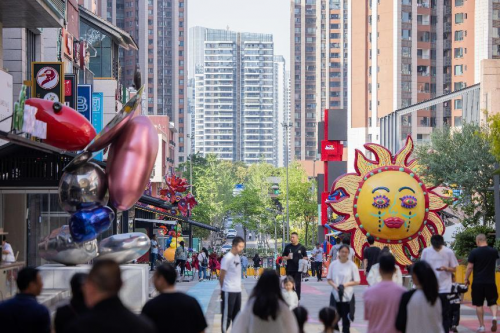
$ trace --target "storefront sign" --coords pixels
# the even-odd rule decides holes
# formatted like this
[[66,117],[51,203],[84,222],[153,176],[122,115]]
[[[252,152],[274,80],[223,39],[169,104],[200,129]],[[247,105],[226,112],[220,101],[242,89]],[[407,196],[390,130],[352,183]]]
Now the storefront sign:
[[65,89],[65,104],[70,107],[74,109],[76,109],[77,92],[77,86],[76,75],[74,74],[65,74],[65,79],[64,83]]
[[78,90],[77,107],[77,111],[81,113],[84,117],[91,121],[92,107],[92,85],[88,85],[87,84],[83,85],[78,85],[77,92]]
[[338,141],[327,140],[323,140],[321,143],[321,160],[324,161],[337,161],[342,160],[343,145]]
[[32,72],[31,83],[32,81],[31,97],[39,98],[64,103],[65,100],[64,95],[64,83],[61,76],[64,72],[64,64],[61,62],[32,62]]
[[[92,92],[92,111],[91,122],[97,133],[101,131],[103,127],[103,92]],[[103,154],[102,150],[99,154],[94,157],[97,160],[103,161]]]
[[73,59],[74,46],[73,45],[74,41],[73,37],[67,30],[63,30],[64,51],[64,53],[69,59]]
[[[0,130],[4,132],[9,132],[11,129],[12,122],[13,110],[13,77],[9,74],[1,70],[0,71]],[[6,141],[0,140],[0,145]]]

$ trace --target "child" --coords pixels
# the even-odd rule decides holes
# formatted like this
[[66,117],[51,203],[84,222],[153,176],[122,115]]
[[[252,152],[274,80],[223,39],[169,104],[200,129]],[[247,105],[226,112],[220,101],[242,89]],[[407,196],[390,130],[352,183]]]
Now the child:
[[299,306],[292,310],[297,320],[298,325],[299,329],[299,333],[305,333],[304,328],[304,326],[308,318],[308,313],[306,309],[303,307]]
[[290,276],[287,276],[284,280],[283,285],[284,283],[284,289],[282,293],[283,298],[289,307],[290,310],[292,310],[298,306],[298,297],[295,291],[294,292],[295,283],[294,278]]
[[308,281],[307,276],[308,278],[308,267],[309,263],[307,259],[305,258],[303,258],[299,260],[299,272],[301,272],[301,282],[304,277],[306,282]]
[[466,285],[455,283],[455,273],[452,276],[452,283],[453,281],[451,292],[448,296],[450,303],[450,314],[452,324],[451,331],[454,332],[458,332],[457,327],[459,326],[460,316],[460,305],[463,298],[463,294],[468,291],[468,287]]
[[337,325],[337,324],[339,320],[339,316],[335,308],[333,307],[326,307],[319,311],[319,318],[323,325],[324,325],[324,329],[323,333],[337,333],[339,332],[333,328]]

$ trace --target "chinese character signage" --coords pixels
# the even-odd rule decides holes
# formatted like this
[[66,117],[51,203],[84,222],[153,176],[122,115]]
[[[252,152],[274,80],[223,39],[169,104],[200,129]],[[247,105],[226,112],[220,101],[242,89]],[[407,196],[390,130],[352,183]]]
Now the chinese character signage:
[[62,62],[32,62],[32,75],[31,79],[32,85],[32,97],[64,103],[65,99],[64,92],[64,82],[61,76],[64,72],[64,66]]
[[76,109],[77,90],[77,86],[76,75],[74,74],[65,74],[64,78],[65,78],[64,84],[65,88],[65,104],[70,107],[74,109]]

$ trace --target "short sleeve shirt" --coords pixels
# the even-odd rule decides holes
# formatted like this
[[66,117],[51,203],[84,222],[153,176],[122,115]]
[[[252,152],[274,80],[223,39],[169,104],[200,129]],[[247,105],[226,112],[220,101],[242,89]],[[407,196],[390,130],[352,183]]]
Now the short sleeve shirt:
[[222,291],[227,292],[242,292],[241,283],[241,274],[242,270],[241,265],[241,260],[239,255],[235,255],[229,252],[223,257],[221,264],[221,270],[226,271],[222,287]]
[[[339,260],[335,260],[330,264],[327,277],[328,280],[332,280],[337,286],[341,284],[345,284],[352,281],[360,282],[360,277],[358,268],[354,262],[348,259],[344,264]],[[344,289],[343,299],[339,301],[339,296],[338,291],[332,288],[332,293],[337,302],[349,302],[354,294],[354,288],[351,286]]]
[[370,247],[365,248],[363,255],[363,259],[365,259],[369,262],[367,262],[366,272],[369,272],[371,268],[374,264],[378,263],[378,257],[381,251],[380,248],[374,246],[370,246]]
[[[290,244],[288,244],[285,248],[283,254],[284,259],[286,259],[287,260],[287,264],[286,268],[287,272],[298,272],[299,270],[299,260],[305,257],[307,257],[307,252],[304,246],[303,247],[300,243],[296,245]],[[288,259],[288,255],[291,253],[293,254],[293,258],[292,259]]]
[[498,251],[493,248],[488,246],[479,247],[471,251],[470,256],[469,254],[468,262],[474,264],[473,271],[473,284],[495,284],[495,278],[496,260],[499,258]]
[[2,251],[7,251],[10,253],[6,254],[2,254],[2,261],[7,262],[11,262],[11,263],[15,262],[15,258],[12,247],[9,243],[4,243],[6,244],[2,247]]
[[[156,254],[158,254],[158,242],[154,240],[152,240],[151,243],[151,253]],[[157,247],[154,247],[155,246]]]
[[322,262],[323,260],[323,248],[320,247],[318,250],[318,248],[314,248],[312,251],[312,256],[314,257],[314,261],[317,262]]
[[438,271],[437,269],[444,266],[453,268],[458,266],[458,262],[455,255],[452,250],[448,248],[443,246],[441,250],[437,251],[432,247],[425,248],[422,253],[421,260],[427,261],[433,269],[437,278],[439,286],[439,293],[450,293],[452,286],[452,273],[445,271]]

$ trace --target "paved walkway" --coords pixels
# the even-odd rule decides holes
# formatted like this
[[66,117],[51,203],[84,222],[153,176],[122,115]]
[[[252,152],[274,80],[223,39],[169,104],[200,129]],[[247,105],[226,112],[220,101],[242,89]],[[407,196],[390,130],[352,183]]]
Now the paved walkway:
[[[209,326],[207,332],[220,333],[221,329],[220,300],[220,289],[218,281],[206,281],[200,282],[195,281],[191,282],[178,283],[178,289],[187,293],[196,298],[200,303],[206,315]],[[302,283],[302,297],[300,304],[308,310],[309,314],[309,319],[306,328],[306,333],[317,333],[322,332],[322,326],[318,319],[318,314],[321,308],[328,306],[330,293],[331,289],[325,281],[317,283],[315,279],[311,279]],[[363,320],[364,309],[363,304],[363,294],[367,287],[365,286],[355,286],[356,308],[355,320],[351,327],[351,333],[363,333],[367,331],[367,322]],[[459,332],[464,333],[473,333],[477,328],[477,321],[474,308],[469,304],[463,304],[461,308],[461,324],[459,328]],[[243,307],[246,303],[251,292],[256,283],[254,278],[243,279],[243,284],[244,288],[242,296]],[[487,314],[486,318],[487,328],[486,332],[490,332],[491,316]]]

